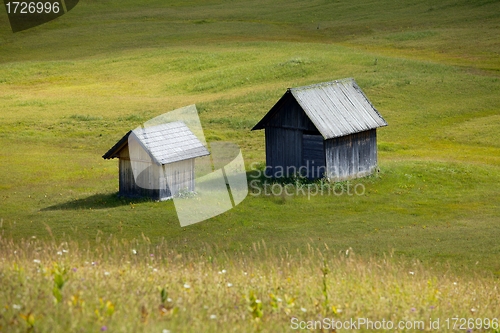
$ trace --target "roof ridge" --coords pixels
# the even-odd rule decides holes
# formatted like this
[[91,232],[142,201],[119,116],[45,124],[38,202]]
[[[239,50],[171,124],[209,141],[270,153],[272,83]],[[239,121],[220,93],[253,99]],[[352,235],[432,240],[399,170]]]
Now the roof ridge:
[[288,90],[293,91],[311,89],[316,88],[333,85],[334,84],[344,83],[351,82],[355,82],[354,78],[350,77],[342,79],[341,79],[325,82],[318,83],[304,86],[288,88]]

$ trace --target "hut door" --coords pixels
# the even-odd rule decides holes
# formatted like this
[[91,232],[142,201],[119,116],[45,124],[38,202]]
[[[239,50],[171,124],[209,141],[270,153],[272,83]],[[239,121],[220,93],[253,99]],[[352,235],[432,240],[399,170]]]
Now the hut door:
[[160,177],[159,182],[159,194],[160,200],[164,200],[169,199],[172,195],[169,187],[165,177]]
[[307,169],[307,178],[312,179],[322,178],[326,172],[325,165],[324,142],[323,136],[319,135],[314,135],[304,134],[302,140],[302,165],[304,170]]

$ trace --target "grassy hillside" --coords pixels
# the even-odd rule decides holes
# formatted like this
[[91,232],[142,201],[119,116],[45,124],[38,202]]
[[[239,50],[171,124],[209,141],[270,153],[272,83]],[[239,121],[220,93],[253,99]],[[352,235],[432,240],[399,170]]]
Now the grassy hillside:
[[[500,1],[349,1],[338,0],[286,1],[180,1],[82,0],[72,11],[52,22],[15,34],[10,31],[4,7],[0,6],[0,274],[0,332],[167,332],[232,331],[265,332],[290,331],[292,318],[306,320],[366,318],[411,323],[424,321],[429,332],[429,318],[441,320],[440,332],[466,331],[443,324],[453,316],[475,319],[475,331],[497,332],[500,266],[500,42]],[[264,195],[256,189],[235,209],[203,222],[181,229],[172,202],[135,201],[118,198],[118,162],[100,158],[128,130],[158,115],[186,105],[197,104],[207,141],[228,140],[241,146],[250,178],[256,174],[251,165],[263,165],[265,158],[263,131],[249,131],[290,87],[338,79],[352,76],[390,125],[378,130],[379,172],[370,177],[340,184],[344,189],[362,186],[363,195]]]
[[[72,11],[53,22],[12,35],[2,6],[0,15],[0,229],[3,237],[17,239],[33,237],[86,242],[112,235],[130,240],[143,233],[155,242],[163,239],[184,251],[197,250],[206,242],[227,250],[245,248],[264,239],[270,247],[283,245],[305,249],[306,243],[325,243],[338,250],[352,247],[359,255],[376,256],[394,250],[396,254],[435,264],[450,263],[456,271],[464,267],[500,274],[500,208],[498,190],[500,183],[500,75],[499,46],[500,1],[453,2],[366,1],[360,4],[341,1],[177,1],[88,1],[82,1]],[[157,115],[187,104],[197,104],[208,140],[230,140],[241,145],[247,165],[265,160],[263,133],[248,131],[289,87],[353,76],[390,125],[379,131],[379,176],[357,181],[367,186],[365,196],[273,198],[253,195],[235,209],[213,219],[181,230],[172,203],[138,202],[117,199],[117,162],[102,160],[100,156],[128,130]]]

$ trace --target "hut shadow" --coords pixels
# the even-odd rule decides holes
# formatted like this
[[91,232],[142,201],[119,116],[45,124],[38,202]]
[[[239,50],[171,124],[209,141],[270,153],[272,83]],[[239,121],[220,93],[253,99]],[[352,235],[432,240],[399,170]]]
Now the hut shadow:
[[116,191],[115,193],[105,194],[98,194],[92,195],[88,197],[80,199],[76,199],[62,203],[51,206],[41,209],[41,211],[69,210],[101,209],[114,208],[122,206],[130,205],[132,203],[137,203],[147,201],[151,201],[143,198],[126,198],[121,196],[120,197]]

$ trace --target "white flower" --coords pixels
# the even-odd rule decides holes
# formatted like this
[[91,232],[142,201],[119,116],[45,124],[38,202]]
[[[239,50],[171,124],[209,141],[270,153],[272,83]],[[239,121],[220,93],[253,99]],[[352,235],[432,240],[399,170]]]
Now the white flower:
[[474,313],[474,312],[478,311],[474,308],[471,308],[470,311]]
[[168,303],[172,302],[172,300],[169,296],[169,298],[167,298],[167,302],[170,302]]
[[222,271],[223,275],[224,274],[227,272],[224,268]]
[[163,329],[162,332],[163,333],[171,333],[171,331],[167,329]]
[[216,315],[212,314],[211,316],[210,314],[210,319],[214,320],[218,317]]
[[68,250],[63,249],[62,251],[63,253],[67,253],[70,251]]
[[282,299],[278,297],[277,296],[277,301],[280,302],[282,302]]
[[410,271],[409,273],[410,275],[414,275],[416,274],[412,271]]
[[185,283],[184,286],[185,289],[190,289],[191,287],[189,284]]
[[132,249],[132,253],[135,255],[137,255],[137,250],[136,249]]
[[453,286],[454,284],[455,286],[459,284],[457,282],[453,282]]
[[37,264],[40,264],[42,262],[40,260],[36,259],[34,259],[33,262]]
[[306,309],[302,307],[301,308],[300,310],[303,312],[307,312],[307,309]]
[[260,299],[256,299],[255,302],[257,303],[261,303],[261,300]]
[[227,283],[227,287],[231,287],[234,285],[231,283]]
[[62,252],[60,250],[59,252],[58,250],[57,255],[62,256]]
[[110,276],[110,273],[106,271],[104,273],[105,276]]
[[20,310],[21,309],[21,305],[13,304],[13,306],[12,307],[17,310]]

